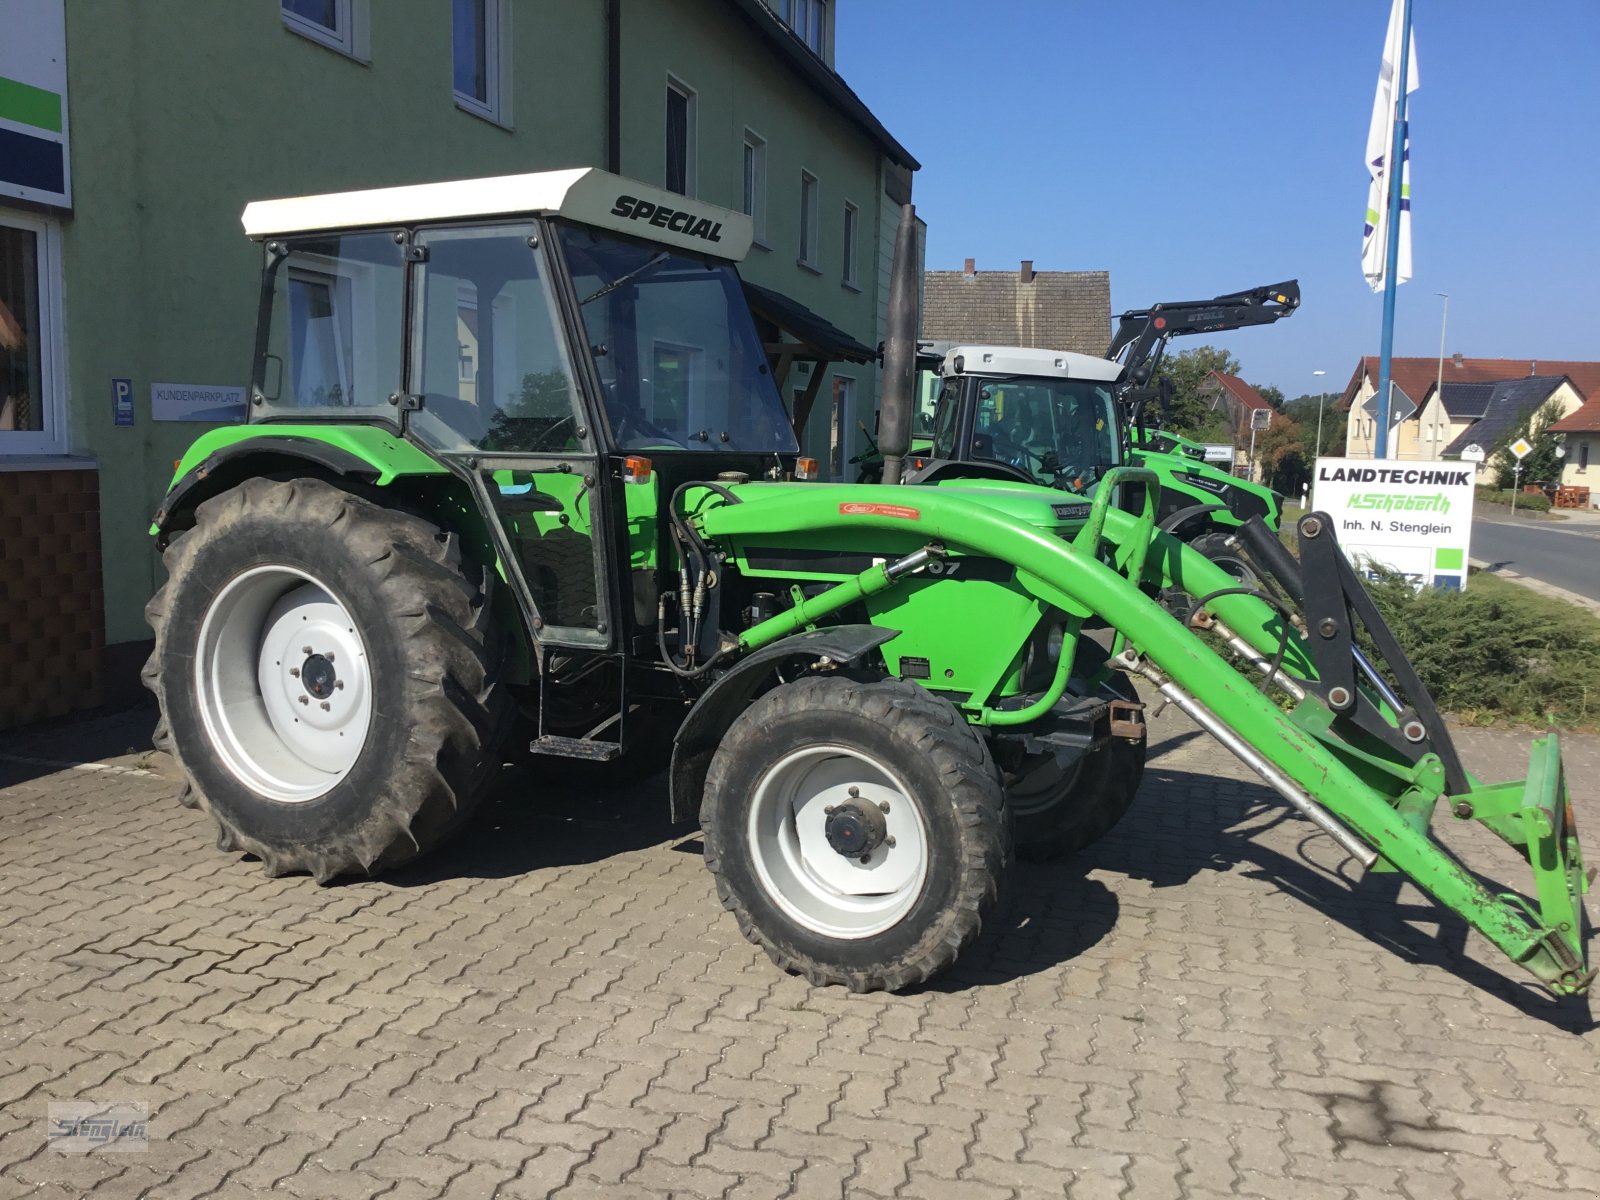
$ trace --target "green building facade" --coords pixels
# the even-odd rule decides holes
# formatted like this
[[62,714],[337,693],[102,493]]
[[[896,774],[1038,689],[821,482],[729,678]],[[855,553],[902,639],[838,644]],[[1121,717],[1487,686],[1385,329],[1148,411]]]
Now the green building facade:
[[181,452],[211,421],[239,419],[251,351],[260,250],[243,236],[238,216],[249,199],[578,166],[604,167],[754,215],[759,242],[740,271],[768,297],[755,306],[787,399],[811,407],[802,446],[840,476],[861,444],[856,422],[871,426],[879,381],[865,350],[879,344],[894,224],[917,164],[831,69],[835,5],[824,0],[255,0],[221,5],[145,0],[136,5],[77,0],[0,0],[0,242],[0,604],[0,728],[126,696],[150,637],[141,612],[162,572],[146,527]]

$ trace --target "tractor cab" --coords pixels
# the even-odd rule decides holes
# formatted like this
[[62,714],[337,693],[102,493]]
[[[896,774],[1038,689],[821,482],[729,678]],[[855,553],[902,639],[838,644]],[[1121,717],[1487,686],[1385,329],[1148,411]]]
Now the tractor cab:
[[959,345],[948,348],[937,368],[941,382],[932,423],[931,444],[926,454],[913,454],[906,482],[928,483],[957,478],[991,478],[1038,484],[1091,497],[1100,479],[1123,462],[1114,388],[1121,368],[1113,362],[1071,352],[991,346]]
[[[750,245],[749,218],[594,170],[576,170],[251,203],[244,213],[245,231],[265,244],[251,412],[255,422],[293,423],[330,418],[383,425],[422,447],[470,485],[482,509],[498,517],[487,531],[532,624],[546,644],[605,650],[654,614],[655,506],[660,487],[733,469],[755,474],[791,462],[798,449],[733,267]],[[640,578],[620,581],[609,564],[628,561]],[[639,486],[615,491],[608,482],[627,478]]]
[[467,489],[482,520],[483,553],[499,563],[522,625],[537,632],[538,659],[527,664],[525,711],[537,711],[543,748],[612,756],[623,746],[620,662],[635,652],[654,660],[663,530],[657,514],[680,483],[736,472],[746,476],[790,472],[798,448],[734,267],[752,241],[748,217],[589,168],[259,202],[244,210],[245,231],[264,248],[250,420],[291,433],[313,422],[373,425],[419,448]]

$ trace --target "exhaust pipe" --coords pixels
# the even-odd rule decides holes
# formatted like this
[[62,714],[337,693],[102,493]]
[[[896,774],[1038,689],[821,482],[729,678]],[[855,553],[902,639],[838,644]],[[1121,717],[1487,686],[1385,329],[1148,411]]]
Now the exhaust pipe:
[[883,383],[879,414],[878,446],[883,457],[883,484],[900,484],[904,459],[910,444],[915,369],[919,287],[914,206],[908,203],[902,206],[891,271],[883,357]]

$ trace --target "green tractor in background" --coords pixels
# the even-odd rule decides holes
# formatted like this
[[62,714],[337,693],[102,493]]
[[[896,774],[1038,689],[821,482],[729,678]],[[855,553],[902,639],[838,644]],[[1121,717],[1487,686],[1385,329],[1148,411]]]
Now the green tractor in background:
[[[1152,471],[1161,485],[1157,515],[1160,525],[1241,578],[1254,578],[1242,554],[1236,531],[1254,516],[1276,531],[1282,520],[1284,498],[1276,492],[1206,462],[1204,446],[1159,428],[1168,400],[1156,373],[1169,338],[1270,323],[1291,314],[1299,305],[1299,284],[1290,281],[1199,302],[1177,302],[1123,313],[1105,358],[1054,350],[947,343],[921,343],[919,364],[940,378],[937,401],[931,414],[919,414],[928,428],[911,444],[908,483],[962,478],[1015,478],[1090,497],[1106,474],[1124,465]],[[1113,420],[1102,421],[1105,393],[1115,400]]]
[[[911,209],[903,210],[890,298],[883,414],[884,486],[809,482],[734,269],[752,239],[749,218],[593,169],[255,202],[243,222],[264,252],[248,424],[204,433],[184,456],[153,524],[169,577],[146,611],[157,636],[145,678],[162,706],[156,741],[183,768],[186,800],[215,819],[220,846],[320,880],[392,869],[439,845],[465,822],[509,755],[609,766],[669,759],[670,815],[702,827],[706,864],[742,931],[784,968],[857,990],[906,988],[936,975],[974,942],[1006,886],[1015,856],[1087,846],[1125,810],[1144,763],[1145,728],[1132,677],[1188,713],[1365,868],[1403,871],[1560,995],[1586,989],[1581,863],[1555,733],[1536,741],[1527,780],[1487,785],[1464,773],[1445,726],[1319,517],[1302,519],[1298,562],[1255,520],[1242,531],[1295,606],[1247,587],[1158,527],[1159,478],[1149,469],[1112,465],[1087,497],[1011,476],[899,483],[910,438],[916,290]],[[1429,835],[1439,802],[1457,817],[1487,823],[1533,865],[1536,903],[1489,891]],[[1110,380],[1067,397],[1079,430],[1116,421]],[[530,801],[588,802],[531,771],[520,778]],[[1175,587],[1196,599],[1181,620],[1152,598]],[[1355,642],[1364,627],[1382,652],[1374,665]]]

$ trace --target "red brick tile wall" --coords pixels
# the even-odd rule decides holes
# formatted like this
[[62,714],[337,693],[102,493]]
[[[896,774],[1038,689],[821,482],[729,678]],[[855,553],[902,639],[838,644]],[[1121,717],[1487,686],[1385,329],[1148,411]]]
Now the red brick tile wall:
[[92,470],[0,471],[0,728],[8,728],[94,706],[101,702],[104,631],[100,544],[98,474]]

